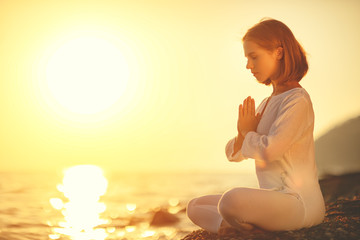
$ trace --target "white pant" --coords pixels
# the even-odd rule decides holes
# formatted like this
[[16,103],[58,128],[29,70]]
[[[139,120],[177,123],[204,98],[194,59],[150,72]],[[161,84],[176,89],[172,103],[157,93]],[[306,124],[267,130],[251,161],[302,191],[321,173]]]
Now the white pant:
[[243,188],[235,188],[226,192],[222,195],[210,195],[197,198],[190,201],[187,208],[187,215],[195,224],[208,231],[216,233],[223,219],[224,219],[230,224],[235,227],[240,223],[249,223],[266,230],[273,231],[298,229],[304,227],[305,210],[302,201],[295,196],[290,194],[265,189]]

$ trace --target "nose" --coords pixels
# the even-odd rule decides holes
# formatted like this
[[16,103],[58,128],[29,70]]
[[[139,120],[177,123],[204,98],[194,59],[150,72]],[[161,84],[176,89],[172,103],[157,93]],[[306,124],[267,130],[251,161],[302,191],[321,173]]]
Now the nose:
[[253,67],[253,66],[252,62],[248,60],[246,65],[246,69],[252,69]]

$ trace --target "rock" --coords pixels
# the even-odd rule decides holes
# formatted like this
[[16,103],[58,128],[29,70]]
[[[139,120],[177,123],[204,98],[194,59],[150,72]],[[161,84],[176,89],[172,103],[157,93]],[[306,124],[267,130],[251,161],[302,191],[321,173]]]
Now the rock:
[[324,197],[325,203],[333,202],[334,201],[340,198],[350,198],[357,194],[355,193],[360,193],[360,173],[351,173],[353,174],[348,174],[340,176],[329,176],[325,179],[320,180],[320,186]]
[[171,225],[176,223],[180,220],[179,219],[176,215],[169,213],[167,210],[161,209],[155,212],[154,213],[153,217],[150,223],[151,226],[160,226]]
[[315,158],[317,163],[318,171],[320,178],[324,178],[328,175],[342,175],[350,173],[359,172],[360,170],[360,150],[359,146],[360,138],[360,116],[349,120],[340,125],[335,127],[315,140]]

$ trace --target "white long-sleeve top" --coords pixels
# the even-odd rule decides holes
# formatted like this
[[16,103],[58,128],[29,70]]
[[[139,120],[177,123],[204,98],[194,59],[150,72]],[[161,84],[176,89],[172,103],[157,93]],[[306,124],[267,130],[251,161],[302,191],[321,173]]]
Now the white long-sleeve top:
[[[295,196],[303,202],[305,210],[305,215],[304,226],[311,226],[322,222],[325,213],[324,200],[319,186],[314,153],[314,140],[313,136],[314,124],[314,113],[310,97],[304,88],[294,88],[278,95],[271,97],[255,132],[251,132],[247,133],[244,139],[242,148],[234,155],[234,146],[235,138],[231,139],[226,146],[226,154],[229,160],[237,162],[250,158],[255,160],[256,172],[260,188],[278,191],[291,194]],[[255,111],[261,114],[269,98],[265,98]]]

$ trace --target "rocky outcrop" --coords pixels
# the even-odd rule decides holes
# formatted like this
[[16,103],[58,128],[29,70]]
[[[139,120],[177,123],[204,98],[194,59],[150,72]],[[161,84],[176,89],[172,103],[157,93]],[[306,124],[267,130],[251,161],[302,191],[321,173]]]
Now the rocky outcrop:
[[356,172],[360,172],[360,115],[359,117],[351,119],[327,132],[327,133],[315,140],[315,156],[320,178],[326,178],[327,175],[341,175]]

